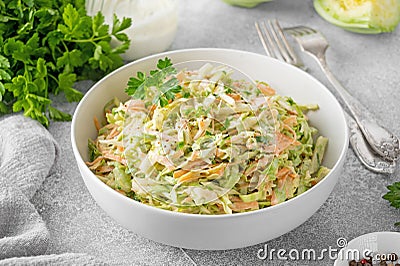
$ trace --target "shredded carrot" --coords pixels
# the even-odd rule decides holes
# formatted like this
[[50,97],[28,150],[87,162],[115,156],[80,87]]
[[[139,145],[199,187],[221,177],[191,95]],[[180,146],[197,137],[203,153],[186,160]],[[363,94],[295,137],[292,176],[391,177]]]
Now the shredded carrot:
[[272,191],[271,200],[271,204],[272,206],[278,204],[279,202],[276,196],[276,195],[275,191]]
[[103,154],[104,158],[111,160],[113,160],[119,162],[124,165],[128,164],[127,163],[125,158],[124,160],[121,156],[108,153],[105,153]]
[[279,170],[276,176],[278,180],[279,179],[283,179],[281,178],[285,177],[291,173],[291,169],[287,168],[288,167],[284,167],[280,169]]
[[179,178],[183,175],[189,172],[189,171],[181,169],[179,170],[178,170],[173,173],[173,177],[175,178]]
[[229,206],[232,210],[238,212],[250,209],[258,209],[259,207],[259,205],[257,201],[254,201],[250,202],[236,202]]
[[98,132],[101,128],[101,127],[100,123],[95,115],[93,119],[94,120],[94,124]]
[[261,82],[257,84],[257,88],[266,96],[272,96],[276,94],[276,91],[273,89],[267,84],[263,82]]
[[291,138],[279,132],[275,135],[277,135],[276,142],[277,140],[276,147],[276,153],[279,154],[288,148],[293,145],[296,146],[300,144],[297,140]]
[[236,196],[232,196],[228,199],[232,200],[230,201],[234,203],[237,202],[244,202],[239,198],[241,197]]
[[283,128],[287,130],[292,134],[292,138],[295,140],[297,139],[297,135],[295,131],[294,132],[293,128],[285,124],[284,123]]
[[222,149],[216,148],[215,155],[216,158],[223,158],[221,157],[225,155],[225,154]]
[[206,124],[204,120],[202,118],[201,121],[200,119],[198,124],[199,126],[199,130],[204,130],[206,128]]
[[128,104],[127,108],[130,110],[137,111],[147,111],[146,106],[145,108],[145,103],[141,100],[129,100],[131,101],[127,102]]
[[113,166],[105,165],[98,167],[96,170],[97,173],[107,173],[111,172],[114,168]]
[[209,175],[214,174],[219,174],[217,175],[222,176],[224,172],[227,165],[224,163],[222,163],[212,168],[207,171]]
[[190,161],[194,161],[200,158],[200,152],[198,150],[194,150],[196,151],[193,151],[190,157]]
[[296,125],[297,125],[297,117],[294,115],[292,115],[290,116],[284,120],[283,121],[284,124],[290,127],[292,127]]
[[86,164],[87,166],[91,166],[95,164],[104,159],[104,157],[102,156],[97,157],[93,162],[86,162]]
[[193,172],[189,172],[181,176],[178,180],[179,183],[187,182],[197,180],[200,176],[200,174],[198,173]]
[[115,137],[119,134],[118,128],[116,127],[114,127],[110,133],[106,138],[107,139],[111,139]]
[[113,128],[119,127],[115,124],[108,124],[104,127],[110,130],[115,129]]
[[154,104],[152,105],[148,108],[149,112],[148,111],[149,116],[152,116],[154,112],[155,108],[156,110],[157,105]]
[[214,204],[218,207],[219,212],[223,213],[224,211],[223,205],[219,203]]
[[150,111],[154,111],[156,109],[157,105],[154,104],[150,106]]
[[252,164],[248,166],[244,173],[245,176],[249,176],[254,173],[257,169],[258,165],[257,167],[257,162],[253,162]]
[[116,189],[115,188],[116,191],[125,196],[126,194],[126,192],[122,190]]
[[182,71],[180,72],[176,75],[176,77],[180,83],[181,82],[183,81],[185,77],[185,73]]
[[232,98],[237,102],[241,100],[241,96],[238,94],[227,94],[228,96]]

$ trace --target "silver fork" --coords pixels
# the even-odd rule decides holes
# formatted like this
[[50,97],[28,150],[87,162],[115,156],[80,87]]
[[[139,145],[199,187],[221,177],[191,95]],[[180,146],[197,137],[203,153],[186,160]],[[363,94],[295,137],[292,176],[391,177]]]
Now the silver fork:
[[288,42],[278,21],[276,19],[271,21],[272,20],[265,21],[255,22],[256,29],[265,51],[268,56],[281,60],[305,70],[304,64],[294,51]]
[[286,32],[292,35],[299,44],[302,50],[310,55],[317,60],[320,66],[330,82],[339,94],[360,128],[364,136],[374,151],[376,152],[388,160],[397,160],[400,155],[399,139],[387,129],[380,125],[371,112],[347,91],[336,78],[330,70],[326,62],[325,54],[329,44],[323,35],[319,32],[308,27],[300,26],[286,29]]
[[[299,58],[291,47],[285,36],[285,35],[277,20],[272,21],[268,20],[267,22],[263,21],[254,23],[261,41],[266,52],[269,56],[299,67],[305,69]],[[345,112],[350,132],[350,142],[356,155],[365,166],[370,170],[380,173],[394,173],[396,165],[394,161],[387,161],[382,158],[371,150],[371,149],[364,138],[357,124],[352,117]]]

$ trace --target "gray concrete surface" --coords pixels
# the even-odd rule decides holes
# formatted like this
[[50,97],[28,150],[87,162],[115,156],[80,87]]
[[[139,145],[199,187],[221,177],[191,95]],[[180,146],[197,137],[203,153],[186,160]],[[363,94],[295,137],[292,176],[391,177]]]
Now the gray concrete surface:
[[[347,88],[376,114],[388,128],[400,136],[400,95],[399,91],[400,77],[400,27],[393,33],[373,36],[354,34],[331,25],[319,17],[314,11],[311,0],[279,0],[261,5],[253,9],[248,9],[229,6],[218,0],[181,1],[179,29],[171,50],[198,47],[214,47],[229,48],[264,53],[253,26],[255,20],[267,18],[279,18],[283,26],[293,26],[301,24],[315,27],[323,32],[331,44],[327,57],[333,71]],[[117,224],[97,206],[85,187],[74,159],[70,142],[70,122],[51,124],[49,129],[61,146],[62,154],[54,174],[47,179],[33,200],[47,224],[52,236],[52,241],[47,253],[78,252],[93,255],[111,264],[120,265],[191,265],[191,262],[180,249],[159,244],[128,231]],[[326,258],[323,262],[262,260],[257,257],[257,251],[267,243],[269,248],[281,249],[315,249],[317,252],[330,246],[335,249],[337,239],[343,237],[349,241],[362,234],[375,231],[400,231],[393,224],[400,219],[400,211],[396,210],[380,197],[386,192],[386,185],[399,179],[399,171],[391,176],[383,176],[369,172],[359,162],[353,152],[349,150],[340,180],[327,201],[309,220],[294,230],[269,242],[241,249],[222,251],[207,251],[185,250],[197,265],[332,265],[333,261]],[[327,82],[315,63],[305,55],[303,59],[309,68],[309,72],[329,87]],[[64,110],[73,112],[76,105],[59,102],[57,106]],[[91,87],[92,82],[82,82],[76,86],[84,91]]]

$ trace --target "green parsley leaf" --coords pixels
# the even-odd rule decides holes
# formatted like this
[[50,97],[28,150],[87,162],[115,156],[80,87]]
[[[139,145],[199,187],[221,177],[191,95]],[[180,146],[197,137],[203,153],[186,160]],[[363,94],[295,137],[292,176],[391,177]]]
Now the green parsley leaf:
[[39,58],[37,61],[36,68],[36,72],[35,77],[38,78],[44,78],[48,75],[47,70],[46,62],[43,58]]
[[4,46],[4,54],[8,56],[10,56],[11,55],[13,59],[24,62],[27,61],[30,56],[28,52],[26,51],[25,46],[23,42],[15,39],[16,38],[11,38],[9,39],[8,39]]
[[157,68],[161,70],[166,69],[168,67],[172,66],[172,64],[171,59],[170,59],[166,57],[165,58],[164,60],[161,59],[158,61]]
[[390,205],[396,208],[400,208],[400,182],[396,182],[386,188],[390,189],[389,190],[382,198],[390,202]]
[[[3,96],[5,93],[5,88],[3,83],[1,81],[0,83],[0,103],[2,103]],[[3,110],[5,107],[4,106],[0,106],[0,113],[4,113],[4,110]],[[3,105],[5,105],[4,102]],[[2,107],[3,109],[1,109]]]
[[58,58],[57,59],[56,65],[58,69],[62,69],[64,68],[69,72],[73,72],[74,68],[74,67],[78,67],[83,65],[85,63],[82,57],[82,52],[79,50],[75,49],[73,50],[64,52],[62,56]]
[[57,121],[70,121],[72,118],[71,114],[65,113],[51,106],[48,107],[49,115],[49,116],[52,120]]
[[178,85],[178,80],[175,78],[171,78],[160,86],[159,91],[160,91],[160,95],[155,99],[161,102],[160,103],[162,102],[161,106],[163,107],[167,104],[164,103],[167,103],[168,105],[169,100],[174,100],[175,96],[175,94],[180,93],[182,89],[181,86]]
[[[400,207],[400,182],[396,182],[391,185],[390,185],[386,187],[390,190],[382,198],[388,201],[389,201],[390,205],[394,207],[399,209]],[[398,223],[395,223],[395,226],[400,226],[400,222],[396,222]]]
[[128,86],[125,90],[126,93],[136,99],[144,99],[145,95],[144,87],[141,85],[145,82],[146,78],[143,72],[137,72],[137,77],[131,77],[128,82]]
[[179,150],[183,149],[185,146],[185,142],[183,141],[179,142],[178,141],[177,147]]
[[66,99],[70,102],[78,101],[83,97],[82,93],[78,91],[72,87],[76,80],[76,74],[69,74],[63,73],[58,76],[59,80],[59,86],[60,90],[64,92]]
[[81,29],[80,28],[81,24],[79,23],[81,22],[79,13],[78,12],[71,4],[68,4],[65,8],[62,16],[64,24],[59,25],[59,30],[67,36],[70,37],[75,36],[73,37],[79,38],[83,37],[83,33]]
[[5,114],[9,113],[9,109],[7,105],[5,103],[1,102],[1,98],[0,101],[0,114]]
[[132,23],[132,19],[130,18],[123,18],[121,22],[115,14],[114,13],[113,20],[112,34],[115,35],[120,32],[130,27],[131,23]]
[[[11,78],[10,74],[5,71],[6,70],[0,69],[0,80],[10,80]],[[0,92],[1,94],[1,90],[0,88]]]
[[93,36],[98,37],[104,36],[108,35],[109,27],[108,25],[104,24],[104,17],[101,12],[98,12],[93,18],[92,31],[93,29]]
[[131,77],[128,82],[126,90],[127,94],[136,99],[145,99],[147,94],[153,94],[153,92],[149,92],[149,88],[156,88],[157,90],[156,94],[152,101],[154,104],[158,103],[162,107],[168,105],[169,101],[175,99],[175,95],[183,90],[178,84],[179,82],[176,77],[172,77],[164,82],[165,78],[175,73],[176,73],[176,69],[171,65],[173,65],[170,59],[166,57],[165,59],[159,59],[157,65],[158,70],[151,70],[150,75],[146,77],[144,73],[138,72],[136,77]]
[[10,66],[9,60],[5,57],[0,54],[0,68],[9,68]]
[[157,98],[157,99],[161,107],[166,107],[164,106],[168,105],[169,102],[168,101],[165,97],[161,97]]

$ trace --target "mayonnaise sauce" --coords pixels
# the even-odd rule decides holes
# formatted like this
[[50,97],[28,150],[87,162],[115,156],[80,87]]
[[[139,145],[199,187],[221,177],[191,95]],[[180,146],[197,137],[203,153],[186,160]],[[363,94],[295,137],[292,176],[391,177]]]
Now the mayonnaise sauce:
[[[89,15],[95,15],[99,10],[104,14],[106,23],[111,27],[114,12],[121,20],[123,16],[132,18],[132,26],[124,31],[132,41],[130,47],[122,56],[124,60],[131,60],[143,57],[152,54],[164,51],[170,46],[173,41],[176,34],[178,21],[178,11],[177,0],[107,0],[99,1],[94,0],[85,2]],[[118,40],[113,40],[111,45],[117,44]]]

